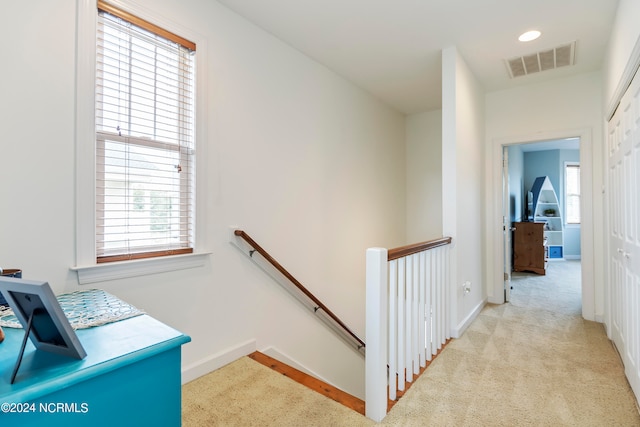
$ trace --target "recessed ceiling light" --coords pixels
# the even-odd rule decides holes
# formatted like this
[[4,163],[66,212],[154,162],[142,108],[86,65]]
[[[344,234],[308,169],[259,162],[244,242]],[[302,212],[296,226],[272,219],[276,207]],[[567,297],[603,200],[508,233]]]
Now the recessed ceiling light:
[[518,40],[522,42],[526,42],[534,40],[541,36],[541,32],[536,30],[531,30],[533,31],[528,31],[519,36]]

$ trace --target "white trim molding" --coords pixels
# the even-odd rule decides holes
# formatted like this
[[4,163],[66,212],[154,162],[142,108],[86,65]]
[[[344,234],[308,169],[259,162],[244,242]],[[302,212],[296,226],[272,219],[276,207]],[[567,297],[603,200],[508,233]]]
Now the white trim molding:
[[244,342],[236,346],[224,350],[186,366],[182,368],[182,384],[185,384],[209,373],[214,371],[256,351],[257,347],[256,340],[252,339]]
[[492,253],[490,249],[495,249],[495,253],[501,256],[489,256],[487,260],[490,264],[487,283],[493,284],[492,288],[488,289],[488,301],[492,303],[504,303],[503,260],[502,199],[502,165],[503,147],[518,144],[575,137],[580,137],[581,193],[581,227],[582,315],[586,320],[596,320],[596,305],[595,301],[596,287],[594,279],[595,275],[595,229],[593,203],[593,160],[594,156],[592,128],[581,128],[540,132],[535,134],[496,138],[491,142],[491,159],[494,166],[488,176],[494,196],[487,199],[493,201],[493,206],[487,206],[487,247],[488,253]]
[[78,12],[77,25],[75,124],[76,212],[76,254],[75,265],[69,268],[78,273],[79,284],[92,283],[203,266],[210,254],[206,241],[207,199],[207,170],[205,166],[207,159],[207,80],[206,76],[207,54],[207,42],[205,38],[189,29],[176,23],[157,12],[143,7],[130,0],[110,0],[117,7],[194,41],[197,46],[196,77],[196,115],[195,119],[196,145],[196,193],[194,253],[190,254],[101,264],[97,264],[95,241],[96,217],[95,210],[95,97],[97,6],[97,0],[76,0]]
[[478,316],[486,305],[488,301],[486,297],[471,311],[467,317],[454,328],[453,327],[450,333],[452,338],[460,338],[465,331]]
[[84,266],[79,266],[71,267],[70,269],[77,272],[79,285],[82,285],[139,276],[200,267],[204,266],[211,253],[194,253],[188,254],[150,258],[127,261],[106,263]]

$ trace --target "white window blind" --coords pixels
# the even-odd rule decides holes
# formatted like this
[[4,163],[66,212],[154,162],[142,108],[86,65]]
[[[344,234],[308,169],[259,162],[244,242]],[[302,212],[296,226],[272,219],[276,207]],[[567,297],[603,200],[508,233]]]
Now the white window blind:
[[98,263],[192,252],[194,243],[194,176],[195,154],[194,127],[194,67],[195,45],[181,42],[180,38],[127,14],[121,13],[108,4],[98,2],[96,90],[96,251]]
[[566,224],[578,224],[581,222],[580,207],[580,164],[571,164],[569,163],[565,165],[565,189],[566,219]]

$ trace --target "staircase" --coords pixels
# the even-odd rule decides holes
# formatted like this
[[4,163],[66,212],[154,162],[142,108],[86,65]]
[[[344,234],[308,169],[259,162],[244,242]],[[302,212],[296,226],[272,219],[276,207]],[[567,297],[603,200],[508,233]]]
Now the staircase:
[[368,248],[366,259],[366,318],[367,344],[298,280],[242,229],[231,228],[231,242],[340,337],[365,359],[365,385],[366,411],[364,402],[264,355],[254,354],[253,359],[309,387],[375,421],[382,421],[390,408],[421,374],[434,357],[438,355],[450,337],[449,315],[447,309],[450,305],[450,236],[391,249],[379,248]]
[[248,357],[265,366],[307,387],[312,390],[341,404],[363,415],[365,412],[365,405],[364,401],[320,380],[268,356],[260,352],[256,351],[248,356]]

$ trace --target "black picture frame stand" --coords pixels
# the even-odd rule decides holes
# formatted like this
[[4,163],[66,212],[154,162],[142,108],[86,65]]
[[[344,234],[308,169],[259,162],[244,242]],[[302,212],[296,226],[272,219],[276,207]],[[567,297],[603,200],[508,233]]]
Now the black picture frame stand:
[[29,338],[29,334],[31,333],[34,315],[38,309],[32,311],[29,316],[27,325],[21,346],[15,366],[11,376],[10,383],[14,384],[15,379],[23,358],[25,349],[26,349],[26,344]]

